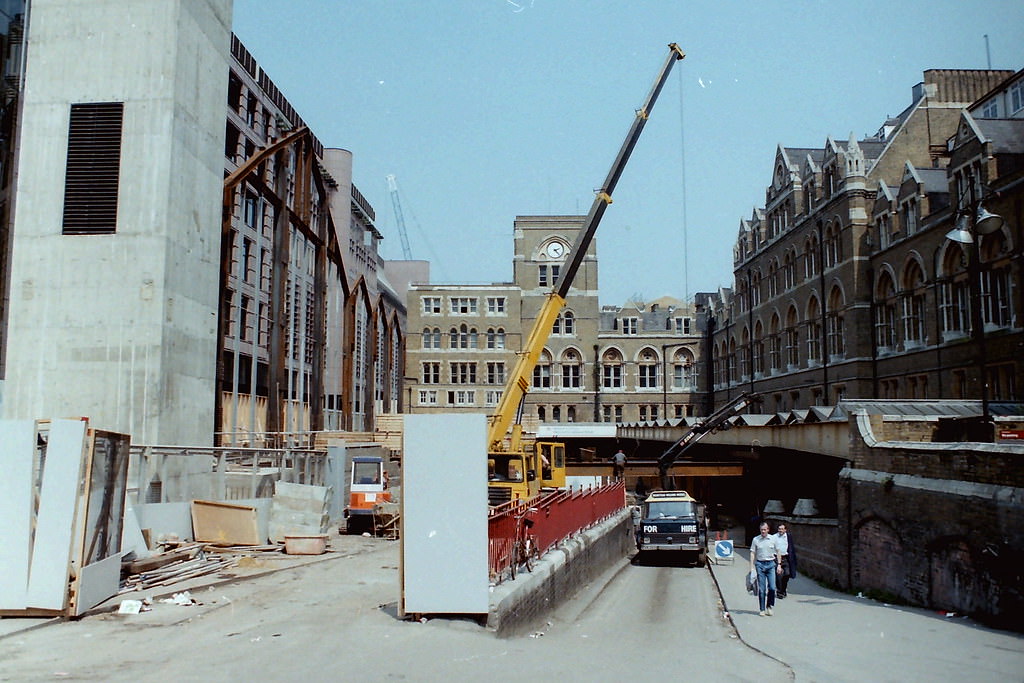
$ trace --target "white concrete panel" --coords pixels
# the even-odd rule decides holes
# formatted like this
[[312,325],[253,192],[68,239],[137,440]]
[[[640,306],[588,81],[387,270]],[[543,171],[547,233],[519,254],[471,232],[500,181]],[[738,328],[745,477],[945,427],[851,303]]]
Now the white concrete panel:
[[75,616],[81,615],[89,609],[97,605],[118,593],[119,588],[122,553],[116,553],[104,559],[85,566],[82,570],[79,585],[79,592],[75,605]]
[[32,468],[35,433],[34,421],[30,420],[0,421],[0,465],[3,471],[0,481],[0,518],[4,528],[3,541],[0,545],[0,601],[0,610],[20,610],[25,608],[29,563],[29,548],[32,496]]
[[487,614],[489,603],[486,468],[486,417],[480,414],[405,415],[402,484],[402,571],[405,613],[450,613]]
[[30,608],[64,610],[68,591],[69,560],[71,552],[74,517],[78,499],[86,422],[79,420],[54,420],[50,426],[40,494],[40,503],[32,552],[26,606]]

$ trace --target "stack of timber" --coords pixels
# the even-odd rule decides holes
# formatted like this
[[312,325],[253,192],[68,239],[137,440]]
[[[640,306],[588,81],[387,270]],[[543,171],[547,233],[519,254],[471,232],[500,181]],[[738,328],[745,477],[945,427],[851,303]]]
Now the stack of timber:
[[236,563],[236,559],[232,557],[225,558],[209,556],[204,552],[206,546],[201,543],[192,543],[168,550],[144,559],[122,563],[122,573],[127,575],[119,592],[122,593],[159,587],[206,575],[220,572],[231,567]]
[[270,539],[275,542],[284,542],[286,536],[310,536],[322,534],[327,531],[330,519],[329,508],[332,490],[330,487],[299,484],[277,481],[272,501],[269,528]]

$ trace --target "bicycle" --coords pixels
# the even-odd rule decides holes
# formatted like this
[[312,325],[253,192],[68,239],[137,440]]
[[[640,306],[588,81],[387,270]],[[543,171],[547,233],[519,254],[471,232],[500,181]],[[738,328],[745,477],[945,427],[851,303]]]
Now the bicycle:
[[536,508],[528,508],[521,514],[515,516],[516,522],[516,533],[513,545],[510,567],[511,579],[514,580],[519,566],[525,567],[526,571],[531,572],[540,554],[538,545],[535,537],[527,531],[535,524],[530,515],[531,513],[536,512]]

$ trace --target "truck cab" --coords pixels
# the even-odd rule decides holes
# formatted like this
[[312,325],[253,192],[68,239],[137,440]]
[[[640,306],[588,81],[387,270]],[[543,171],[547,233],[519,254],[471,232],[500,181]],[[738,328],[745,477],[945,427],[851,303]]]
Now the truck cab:
[[641,508],[639,521],[635,529],[636,547],[641,554],[650,552],[669,553],[687,559],[698,567],[706,564],[707,530],[703,504],[699,503],[684,490],[652,492],[644,501]]

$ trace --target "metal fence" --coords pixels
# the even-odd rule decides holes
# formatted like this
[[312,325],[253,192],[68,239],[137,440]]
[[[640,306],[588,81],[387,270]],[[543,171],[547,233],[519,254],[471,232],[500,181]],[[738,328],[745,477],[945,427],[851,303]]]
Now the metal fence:
[[187,501],[194,499],[225,500],[272,497],[274,481],[319,485],[327,485],[327,452],[308,449],[282,449],[219,447],[192,447],[132,445],[129,475],[129,491],[134,501],[140,503],[157,503]]
[[517,500],[492,508],[489,515],[489,564],[492,582],[500,582],[512,567],[517,529],[525,518],[534,522],[527,532],[534,538],[541,555],[559,543],[575,534],[600,522],[625,507],[625,484],[620,481],[607,485],[579,490],[562,490],[546,494],[529,501]]

